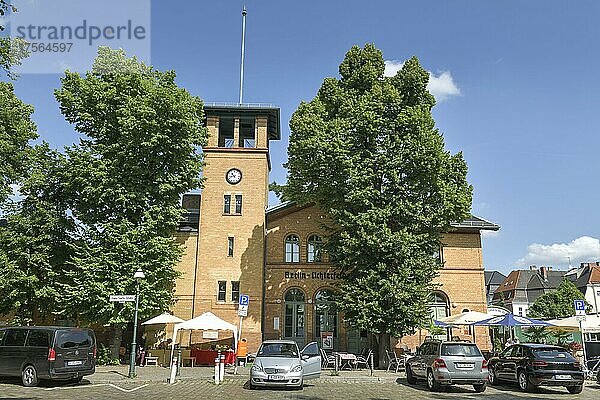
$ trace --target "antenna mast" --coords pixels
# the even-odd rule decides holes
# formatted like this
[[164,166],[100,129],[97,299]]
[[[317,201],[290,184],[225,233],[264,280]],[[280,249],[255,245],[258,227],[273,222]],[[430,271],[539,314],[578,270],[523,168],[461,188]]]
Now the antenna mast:
[[243,91],[244,69],[244,60],[245,42],[246,20],[246,15],[247,13],[244,5],[242,13],[242,33],[241,52],[241,56],[240,79],[239,100],[239,104],[242,104],[243,100]]

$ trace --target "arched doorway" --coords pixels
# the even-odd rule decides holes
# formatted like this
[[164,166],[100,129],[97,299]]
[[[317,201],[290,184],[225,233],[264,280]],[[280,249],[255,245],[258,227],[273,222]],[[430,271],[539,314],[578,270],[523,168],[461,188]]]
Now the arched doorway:
[[320,341],[322,331],[323,332],[332,332],[334,336],[334,343],[333,350],[337,350],[339,345],[338,326],[338,313],[334,298],[335,293],[329,289],[322,289],[317,292],[315,296],[315,336],[316,340]]
[[304,345],[305,339],[305,295],[300,289],[292,288],[286,292],[285,297],[284,338],[287,339],[296,341],[301,349]]
[[[443,292],[439,291],[435,291],[430,294],[430,301],[429,306],[432,318],[435,320],[439,320],[450,315],[449,311],[450,309],[449,301],[448,296]],[[434,339],[447,340],[448,335],[446,330],[446,333],[438,335],[434,335]]]

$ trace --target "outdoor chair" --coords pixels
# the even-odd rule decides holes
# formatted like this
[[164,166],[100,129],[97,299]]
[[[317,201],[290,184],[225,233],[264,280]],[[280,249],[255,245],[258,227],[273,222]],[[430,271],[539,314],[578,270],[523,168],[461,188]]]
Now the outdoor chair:
[[394,368],[396,373],[397,373],[399,369],[404,368],[404,360],[400,358],[397,357],[395,353],[390,351],[386,350],[386,354],[388,361],[387,373],[388,372],[389,372],[391,368]]
[[332,368],[335,368],[336,361],[336,357],[332,355],[327,355],[327,354],[324,349],[320,349],[321,355],[321,361],[322,367],[323,369],[327,368],[331,365]]
[[371,358],[373,357],[373,353],[370,349],[366,352],[366,356],[362,355],[358,355],[356,360],[356,364],[355,365],[357,370],[362,364],[366,368],[370,368],[371,366]]

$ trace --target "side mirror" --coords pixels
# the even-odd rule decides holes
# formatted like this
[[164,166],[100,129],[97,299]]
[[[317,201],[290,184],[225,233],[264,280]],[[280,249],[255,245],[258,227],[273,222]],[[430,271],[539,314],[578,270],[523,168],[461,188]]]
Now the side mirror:
[[302,356],[301,354],[301,359],[304,361],[308,360],[310,357],[309,355],[303,354]]

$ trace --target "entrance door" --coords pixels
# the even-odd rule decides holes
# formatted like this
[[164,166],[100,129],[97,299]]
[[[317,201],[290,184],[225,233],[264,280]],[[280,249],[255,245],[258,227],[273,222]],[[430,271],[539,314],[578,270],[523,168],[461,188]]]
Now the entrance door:
[[302,291],[298,289],[290,289],[285,295],[285,308],[284,331],[284,339],[293,340],[297,343],[299,347],[303,347],[305,342],[305,297]]
[[315,315],[316,319],[315,328],[315,339],[316,337],[319,341],[323,332],[329,332],[333,333],[334,342],[332,350],[339,350],[338,325],[338,315],[334,300],[334,292],[327,289],[318,291],[315,297]]

